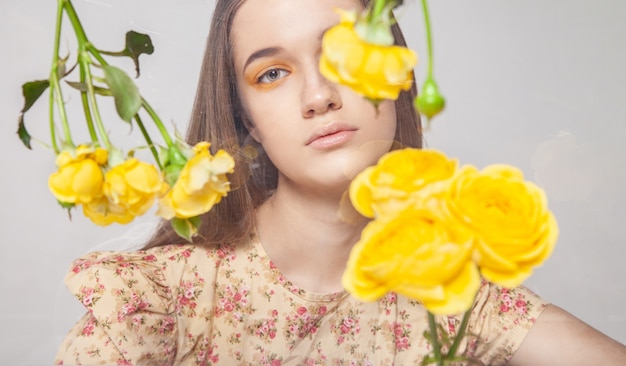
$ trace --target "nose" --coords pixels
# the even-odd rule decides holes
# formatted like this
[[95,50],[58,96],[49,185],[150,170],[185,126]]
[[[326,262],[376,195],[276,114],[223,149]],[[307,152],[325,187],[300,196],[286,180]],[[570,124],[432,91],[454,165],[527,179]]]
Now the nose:
[[311,118],[317,115],[325,113],[331,110],[336,110],[342,107],[341,97],[336,84],[330,81],[320,74],[317,63],[309,67],[304,77],[301,106],[302,106],[302,115],[306,118]]

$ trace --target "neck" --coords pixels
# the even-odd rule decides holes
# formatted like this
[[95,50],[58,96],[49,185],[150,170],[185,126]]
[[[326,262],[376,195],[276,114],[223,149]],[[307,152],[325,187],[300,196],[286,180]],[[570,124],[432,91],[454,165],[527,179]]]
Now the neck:
[[367,220],[356,213],[347,199],[341,199],[341,195],[332,196],[322,194],[295,192],[279,188],[274,195],[258,208],[256,216],[258,233],[263,247],[276,266],[291,282],[308,291],[318,293],[336,292],[342,289],[341,278],[352,247],[358,240]]

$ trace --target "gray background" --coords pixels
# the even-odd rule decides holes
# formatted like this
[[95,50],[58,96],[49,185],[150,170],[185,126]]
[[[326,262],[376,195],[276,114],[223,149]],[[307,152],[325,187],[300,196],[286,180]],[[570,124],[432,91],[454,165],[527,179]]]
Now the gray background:
[[[626,343],[626,264],[626,207],[626,152],[624,148],[626,133],[626,2],[619,0],[514,0],[450,0],[430,2],[435,42],[435,73],[449,104],[444,114],[436,119],[426,137],[428,145],[443,150],[461,161],[482,167],[492,163],[510,163],[522,168],[527,177],[545,188],[562,231],[556,252],[527,283],[533,290],[620,341]],[[62,280],[72,260],[83,253],[100,249],[121,249],[134,247],[144,239],[155,221],[151,213],[129,226],[95,227],[76,212],[70,221],[47,190],[47,177],[55,168],[52,153],[36,143],[33,152],[25,149],[15,135],[18,113],[22,106],[21,84],[30,80],[46,78],[50,64],[56,6],[53,0],[0,0],[0,109],[3,121],[0,125],[1,186],[0,193],[0,229],[2,252],[0,256],[0,365],[50,365],[59,342],[83,309],[65,290]],[[184,130],[189,116],[213,3],[209,0],[106,0],[74,1],[91,40],[102,49],[121,50],[125,31],[132,29],[151,34],[157,51],[152,56],[142,57],[143,73],[138,82],[141,91],[168,124]],[[426,63],[421,13],[418,0],[411,0],[398,14],[413,47],[424,61],[418,67],[418,82],[423,79]],[[27,115],[27,125],[34,136],[45,142],[48,138],[46,99],[42,99]],[[107,112],[105,117],[118,127],[111,129],[131,146],[136,143],[114,113]],[[67,98],[70,111],[78,117],[79,98],[74,94]],[[73,37],[66,33],[61,48],[74,54]],[[130,71],[133,65],[126,60],[114,63]]]

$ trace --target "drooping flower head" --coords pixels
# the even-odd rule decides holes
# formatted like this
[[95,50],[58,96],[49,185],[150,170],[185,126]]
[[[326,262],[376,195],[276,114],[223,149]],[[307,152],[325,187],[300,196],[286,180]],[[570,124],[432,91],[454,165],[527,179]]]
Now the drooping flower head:
[[186,219],[201,215],[208,211],[230,191],[230,184],[226,176],[227,173],[232,173],[234,169],[234,160],[227,152],[220,150],[213,157],[209,150],[210,144],[206,142],[200,142],[193,147],[194,155],[187,161],[175,183],[159,202],[158,215],[166,219],[179,218]]
[[61,151],[57,156],[56,163],[58,170],[49,176],[48,185],[51,192],[59,202],[70,204],[80,204],[92,202],[102,196],[102,188],[104,177],[102,167],[106,165],[108,157],[107,150],[86,145],[81,145],[74,149]]
[[[341,17],[340,23],[327,31],[324,35],[322,42],[322,53],[319,64],[322,75],[333,82],[348,86],[357,93],[376,103],[384,99],[396,100],[401,90],[409,90],[413,83],[412,70],[417,62],[417,55],[411,50],[407,48],[393,45],[393,38],[376,36],[378,32],[367,32],[368,27],[364,19],[359,19],[356,13],[343,10],[338,10]],[[362,32],[357,31],[364,28]]]

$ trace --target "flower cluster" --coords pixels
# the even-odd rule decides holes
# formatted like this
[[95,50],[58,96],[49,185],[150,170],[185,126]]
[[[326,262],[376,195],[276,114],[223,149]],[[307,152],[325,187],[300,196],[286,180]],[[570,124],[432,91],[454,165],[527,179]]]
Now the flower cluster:
[[[181,141],[174,140],[166,130],[157,114],[141,95],[131,78],[122,70],[109,64],[103,55],[131,57],[139,77],[139,55],[153,53],[153,47],[149,36],[132,31],[127,33],[125,47],[120,53],[99,50],[87,37],[70,0],[58,0],[54,56],[49,79],[27,82],[22,86],[25,102],[18,122],[18,136],[27,147],[31,148],[31,137],[25,126],[24,115],[46,90],[50,88],[50,126],[51,144],[56,156],[57,171],[50,175],[48,183],[50,189],[62,207],[69,209],[82,205],[84,215],[99,225],[105,226],[113,223],[126,224],[145,213],[158,202],[157,214],[171,222],[174,229],[179,235],[189,240],[196,234],[201,221],[200,216],[208,211],[230,191],[230,185],[226,175],[234,170],[234,159],[222,149],[212,156],[208,142],[201,142],[192,147]],[[113,143],[99,111],[98,97],[113,97],[118,114],[124,122],[135,124],[141,132],[155,160],[155,165],[135,158],[133,149],[125,156]],[[64,101],[62,79],[72,88],[80,92],[83,110],[90,137],[89,142],[78,144],[74,143]],[[67,69],[68,57],[59,57],[62,15],[67,16],[77,38],[78,48],[76,64]],[[140,112],[147,113],[161,134],[166,146],[155,145],[140,116]],[[79,81],[66,80],[75,68],[79,70]],[[63,136],[57,136],[57,118],[61,125]]]
[[374,300],[392,290],[418,300],[433,314],[454,314],[470,309],[482,278],[507,288],[518,286],[550,255],[556,242],[558,228],[553,215],[548,209],[546,198],[542,190],[524,178],[519,169],[506,165],[493,165],[480,170],[470,165],[459,167],[457,163],[438,151],[407,148],[390,152],[381,158],[377,165],[366,169],[354,180],[350,188],[350,198],[355,208],[363,215],[374,219],[366,226],[358,243],[353,248],[343,280],[344,286],[357,297],[366,300]]
[[110,153],[107,149],[80,144],[76,149],[66,149],[57,155],[56,163],[58,170],[50,175],[48,183],[50,190],[63,207],[69,208],[82,205],[84,215],[97,225],[106,226],[113,223],[126,224],[145,213],[158,202],[157,214],[167,220],[178,219],[186,220],[197,217],[208,211],[228,193],[230,188],[226,175],[234,170],[234,161],[230,155],[220,149],[213,157],[209,150],[210,144],[201,141],[192,149],[179,143],[177,148],[183,152],[183,160],[178,163],[165,160],[167,171],[177,170],[175,174],[166,176],[155,166],[132,157],[124,159],[115,158],[116,152]]

